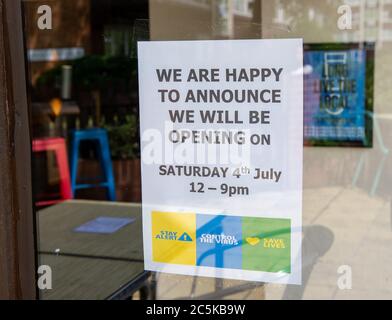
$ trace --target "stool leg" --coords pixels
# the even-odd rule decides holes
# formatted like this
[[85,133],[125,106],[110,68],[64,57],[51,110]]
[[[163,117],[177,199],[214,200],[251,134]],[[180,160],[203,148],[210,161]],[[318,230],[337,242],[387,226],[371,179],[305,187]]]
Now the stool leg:
[[111,201],[116,201],[116,197],[115,184],[112,165],[109,145],[107,135],[105,134],[100,137],[99,140],[100,145],[101,149],[99,153],[100,155],[100,161],[105,175],[106,181],[108,185],[107,189],[108,195],[108,199]]
[[65,142],[63,144],[56,146],[56,150],[55,150],[60,179],[60,187],[62,198],[63,200],[71,199],[73,198],[71,185],[69,168],[68,164],[68,160]]
[[71,162],[71,184],[74,196],[76,192],[77,173],[78,169],[79,147],[79,142],[80,142],[76,135],[72,135],[71,138]]

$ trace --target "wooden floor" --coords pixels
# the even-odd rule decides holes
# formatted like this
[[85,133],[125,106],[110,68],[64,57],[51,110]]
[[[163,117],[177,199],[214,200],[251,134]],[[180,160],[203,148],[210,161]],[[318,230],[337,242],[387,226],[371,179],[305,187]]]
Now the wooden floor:
[[[52,268],[53,284],[53,289],[41,291],[41,299],[105,299],[121,287],[144,272],[143,258],[141,205],[117,203],[73,200],[44,209],[38,212],[37,223],[39,242],[39,265],[48,265]],[[99,216],[132,218],[136,220],[112,234],[81,233],[73,231],[75,228]]]

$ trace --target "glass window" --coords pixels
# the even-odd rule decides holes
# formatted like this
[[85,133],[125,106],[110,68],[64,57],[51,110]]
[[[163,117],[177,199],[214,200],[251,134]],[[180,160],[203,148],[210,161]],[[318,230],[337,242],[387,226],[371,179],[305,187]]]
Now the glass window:
[[[186,298],[301,299],[392,298],[392,291],[389,285],[392,242],[391,219],[392,166],[390,156],[392,145],[391,79],[392,69],[392,1],[346,0],[313,1],[307,0],[153,0],[146,1],[107,0],[32,0],[24,2],[25,39],[33,147],[33,190],[38,239],[38,262],[52,268],[53,290],[40,290],[41,299],[100,299],[119,297],[170,299]],[[144,270],[141,194],[141,164],[137,41],[282,39],[301,38],[304,43],[304,116],[302,244],[302,285],[288,285],[169,274]],[[324,63],[334,72],[345,92],[337,104],[325,96],[331,76],[326,75]],[[352,67],[356,83],[343,81]],[[321,102],[323,109],[314,115]]]

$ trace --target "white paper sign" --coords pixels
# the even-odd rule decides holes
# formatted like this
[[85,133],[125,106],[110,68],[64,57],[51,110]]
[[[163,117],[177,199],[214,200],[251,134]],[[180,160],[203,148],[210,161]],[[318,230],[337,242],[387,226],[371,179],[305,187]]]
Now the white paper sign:
[[303,51],[301,38],[280,40],[247,40],[138,42],[142,169],[143,227],[145,269],[180,274],[258,281],[301,284],[302,149],[303,143]]

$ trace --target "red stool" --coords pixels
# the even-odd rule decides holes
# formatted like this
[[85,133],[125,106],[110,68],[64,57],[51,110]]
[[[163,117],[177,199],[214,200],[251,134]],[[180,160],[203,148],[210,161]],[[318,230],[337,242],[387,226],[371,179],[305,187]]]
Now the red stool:
[[68,161],[65,139],[61,138],[45,138],[43,139],[34,139],[32,149],[33,147],[33,152],[38,152],[51,151],[55,152],[59,174],[60,186],[60,199],[40,201],[35,204],[38,206],[45,206],[53,204],[67,200],[73,198]]

